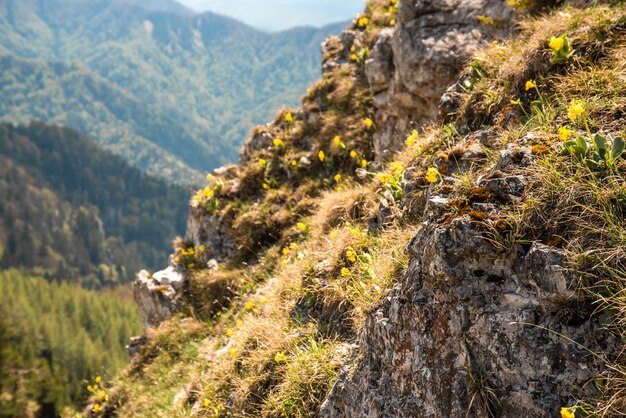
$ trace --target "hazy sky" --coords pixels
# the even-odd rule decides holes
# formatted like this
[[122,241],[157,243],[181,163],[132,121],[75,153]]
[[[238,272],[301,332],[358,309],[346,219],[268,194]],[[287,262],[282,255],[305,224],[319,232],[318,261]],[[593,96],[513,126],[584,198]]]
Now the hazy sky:
[[227,15],[259,28],[269,30],[280,30],[303,25],[320,26],[329,23],[353,19],[356,14],[364,10],[364,0],[177,0],[195,11],[211,11]]

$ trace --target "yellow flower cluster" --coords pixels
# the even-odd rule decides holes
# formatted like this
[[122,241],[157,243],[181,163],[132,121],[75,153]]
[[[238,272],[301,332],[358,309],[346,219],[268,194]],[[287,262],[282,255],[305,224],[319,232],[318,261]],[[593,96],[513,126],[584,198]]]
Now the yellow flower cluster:
[[572,408],[568,408],[562,407],[560,411],[561,415],[562,418],[575,418],[575,410]]
[[351,273],[349,269],[344,267],[341,270],[341,277],[350,277],[351,275]]
[[348,261],[352,262],[352,263],[356,262],[357,253],[356,252],[352,247],[347,247],[345,251],[345,255]]
[[292,122],[293,124],[293,116],[291,112],[287,112],[284,118],[285,118],[285,121],[291,124]]
[[95,383],[92,385],[87,385],[87,391],[95,395],[98,401],[93,405],[92,410],[93,414],[98,414],[104,410],[105,404],[109,401],[109,397],[106,391],[100,385],[102,380],[100,376],[96,376],[94,380]]
[[565,127],[560,127],[558,131],[559,135],[559,139],[562,141],[566,141],[576,132],[573,130],[571,130]]
[[563,37],[556,37],[552,36],[549,41],[549,46],[554,52],[558,52],[562,49],[564,45],[564,41]]
[[324,162],[326,158],[325,154],[323,150],[320,150],[318,154],[318,159],[319,157],[320,162]]
[[279,148],[283,148],[284,146],[284,142],[279,138],[275,138],[273,142],[274,146],[274,147]]
[[278,364],[287,362],[287,358],[285,354],[281,352],[277,353],[276,353],[274,357],[274,361]]
[[434,183],[438,181],[441,176],[441,175],[436,167],[430,167],[427,172],[426,177],[425,175],[426,179],[429,183]]
[[416,142],[418,138],[418,134],[417,130],[413,130],[409,136],[407,137],[406,142],[407,146],[412,147]]
[[364,122],[367,128],[370,129],[372,128],[374,124],[372,120],[368,117],[366,118],[365,118]]
[[580,100],[573,100],[570,104],[568,108],[568,118],[573,122],[578,118],[584,115],[586,109],[586,105],[584,101]]
[[357,26],[361,28],[365,28],[368,26],[369,22],[369,18],[366,17],[359,14],[355,22]]
[[526,81],[525,86],[525,90],[527,91],[529,90],[537,87],[537,85],[535,81],[531,79],[531,80]]

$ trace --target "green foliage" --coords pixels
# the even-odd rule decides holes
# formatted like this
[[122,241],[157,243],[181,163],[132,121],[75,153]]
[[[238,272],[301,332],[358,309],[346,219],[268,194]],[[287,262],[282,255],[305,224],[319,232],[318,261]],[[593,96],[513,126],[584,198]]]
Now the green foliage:
[[203,179],[200,173],[236,160],[241,145],[250,128],[271,118],[278,107],[297,105],[300,96],[320,74],[319,44],[330,34],[339,32],[344,25],[332,25],[320,29],[302,28],[272,34],[259,31],[227,18],[211,14],[193,16],[170,12],[157,12],[115,1],[87,2],[49,1],[41,8],[30,2],[8,0],[6,6],[0,9],[0,104],[0,117],[8,121],[26,123],[33,119],[71,126],[87,134],[103,146],[152,174],[176,183],[197,184]]
[[578,136],[575,140],[569,140],[563,143],[563,151],[565,154],[572,155],[585,164],[592,170],[596,171],[605,170],[603,171],[614,169],[620,156],[623,154],[625,146],[624,140],[620,137],[614,137],[610,148],[606,137],[597,133],[592,136],[592,145],[589,146],[586,139],[582,136]]
[[549,45],[552,50],[553,55],[552,62],[559,64],[567,62],[571,58],[575,51],[575,50],[571,48],[570,43],[568,36],[565,34],[559,37],[552,37],[550,40]]
[[0,417],[20,416],[24,411],[38,408],[41,416],[56,416],[63,407],[84,402],[89,394],[82,383],[98,375],[113,375],[128,362],[124,346],[130,337],[139,333],[141,329],[139,315],[134,304],[121,294],[88,291],[66,283],[50,283],[42,278],[30,277],[22,271],[10,270],[0,273],[0,408]]
[[129,281],[140,268],[158,268],[169,252],[171,240],[184,229],[187,193],[183,188],[168,185],[143,174],[108,152],[101,151],[94,142],[70,129],[48,126],[41,123],[34,123],[26,127],[15,127],[0,124],[0,245],[4,249],[0,258],[0,268],[20,267],[43,270],[47,277],[81,282],[84,286],[95,287]]

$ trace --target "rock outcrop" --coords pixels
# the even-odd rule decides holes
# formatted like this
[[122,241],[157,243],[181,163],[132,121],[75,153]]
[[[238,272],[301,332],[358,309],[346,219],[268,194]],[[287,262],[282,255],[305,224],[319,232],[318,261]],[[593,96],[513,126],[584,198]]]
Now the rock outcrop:
[[[458,78],[460,73],[473,53],[487,42],[508,31],[513,12],[502,0],[415,0],[399,2],[398,23],[395,29],[387,29],[382,31],[366,63],[366,73],[377,108],[376,121],[380,129],[375,138],[376,159],[383,160],[399,149],[403,142],[404,134],[411,129],[420,128],[437,121],[440,98]],[[486,25],[479,20],[478,16],[486,16],[498,25]]]
[[133,285],[133,294],[142,317],[145,330],[154,328],[177,312],[181,308],[180,300],[181,292],[184,285],[184,277],[183,273],[177,270],[173,266],[169,266],[168,268],[152,275],[145,270],[138,273],[137,278]]
[[[584,385],[596,375],[602,364],[582,347],[612,347],[616,342],[594,321],[583,320],[582,326],[559,312],[558,301],[572,295],[573,278],[565,268],[566,255],[560,250],[542,245],[518,246],[508,255],[498,254],[470,223],[467,216],[443,223],[431,218],[425,221],[407,249],[412,258],[409,268],[379,309],[369,316],[360,340],[360,361],[344,370],[321,410],[324,417],[461,417],[469,411],[475,416],[489,416],[487,408],[496,416],[517,417],[557,417],[559,409],[566,401],[590,394],[591,387]],[[577,343],[560,336],[557,332],[566,335]],[[523,325],[536,324],[546,329]]]

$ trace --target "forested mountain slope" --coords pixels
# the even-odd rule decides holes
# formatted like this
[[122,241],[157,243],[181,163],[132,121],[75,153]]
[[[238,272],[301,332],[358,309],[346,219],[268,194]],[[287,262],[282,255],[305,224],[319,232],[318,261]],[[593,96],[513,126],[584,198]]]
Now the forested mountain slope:
[[0,120],[24,122],[34,118],[74,127],[89,135],[105,147],[152,174],[180,183],[199,183],[204,171],[234,160],[245,136],[251,127],[271,117],[278,107],[296,104],[298,98],[320,74],[319,45],[326,36],[340,31],[346,24],[332,25],[320,29],[302,28],[275,34],[264,33],[228,18],[210,13],[194,15],[165,2],[147,7],[145,3],[113,0],[80,1],[62,0],[0,0],[0,42],[2,78],[0,85]]
[[23,267],[60,280],[79,282],[85,286],[97,287],[128,282],[140,268],[150,265],[157,265],[166,255],[172,239],[183,230],[186,210],[187,190],[149,177],[109,152],[101,150],[93,141],[71,129],[36,123],[26,126],[15,127],[0,123],[0,268]]

